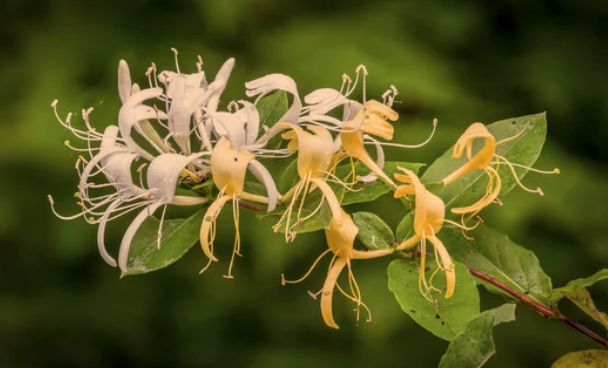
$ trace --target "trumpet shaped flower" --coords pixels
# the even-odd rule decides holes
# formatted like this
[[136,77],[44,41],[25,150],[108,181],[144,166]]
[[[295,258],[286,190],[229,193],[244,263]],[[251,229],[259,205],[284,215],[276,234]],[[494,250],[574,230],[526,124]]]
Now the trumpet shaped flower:
[[[174,196],[177,179],[183,167],[201,155],[186,157],[180,155],[170,154],[159,155],[148,168],[148,183],[151,189],[144,189],[134,183],[131,174],[132,163],[140,156],[128,148],[119,137],[119,129],[116,125],[107,127],[100,138],[90,126],[88,120],[90,111],[82,112],[89,131],[74,131],[79,137],[84,139],[88,137],[90,162],[80,156],[76,166],[80,176],[78,199],[83,211],[73,216],[62,216],[54,212],[58,217],[67,220],[83,216],[91,223],[99,224],[97,238],[99,251],[103,259],[112,266],[116,266],[117,262],[107,252],[104,241],[105,229],[108,222],[136,209],[147,207],[144,211],[137,216],[127,231],[123,240],[118,265],[125,271],[128,252],[132,238],[143,221],[162,204],[193,205],[206,202],[207,198]],[[117,192],[99,196],[91,195],[90,190],[113,187]],[[108,184],[96,184],[88,181],[102,173]],[[90,147],[91,141],[97,141],[101,138],[100,151],[94,154],[95,149]],[[52,208],[54,204],[53,199],[49,196]],[[65,124],[70,127],[68,118]],[[80,169],[81,163],[85,166]]]
[[[314,215],[320,209],[325,199],[332,210],[333,219],[337,224],[341,223],[340,203],[332,189],[326,182],[333,151],[333,139],[328,130],[320,126],[311,125],[307,127],[308,132],[298,125],[287,123],[278,123],[279,128],[290,130],[283,134],[283,138],[289,140],[288,149],[293,152],[298,151],[297,167],[300,181],[283,196],[282,201],[290,201],[287,209],[275,227],[276,232],[285,220],[285,234],[287,242],[295,236],[293,228]],[[306,217],[302,218],[301,213],[307,194],[316,188],[322,191],[323,197],[317,209]],[[295,222],[292,227],[291,218],[296,202],[302,196]]]
[[[269,173],[262,164],[255,160],[255,156],[251,151],[241,150],[230,141],[226,136],[222,136],[216,144],[211,155],[210,165],[214,183],[220,192],[217,198],[209,207],[204,217],[200,231],[200,240],[203,251],[210,261],[218,261],[213,254],[213,243],[215,236],[216,220],[224,205],[231,200],[233,204],[233,215],[236,231],[235,241],[227,278],[232,278],[231,272],[235,255],[240,255],[241,240],[239,230],[239,200],[268,204],[268,211],[274,211],[279,195],[273,180]],[[245,178],[247,168],[263,182],[268,193],[268,197],[251,194],[244,190]],[[207,269],[206,266],[201,272]]]
[[[305,97],[305,101],[308,105],[303,109],[303,114],[300,118],[300,122],[308,122],[314,124],[321,124],[339,132],[336,142],[341,148],[334,159],[334,168],[343,158],[350,158],[352,169],[351,175],[356,179],[354,164],[354,160],[358,160],[371,170],[371,174],[357,179],[363,182],[373,182],[379,177],[392,188],[397,187],[392,179],[382,171],[384,164],[384,154],[382,146],[393,146],[407,148],[415,148],[420,147],[427,143],[433,136],[435,129],[429,138],[421,144],[415,145],[405,145],[378,141],[374,136],[389,141],[393,139],[394,127],[389,121],[397,121],[398,113],[391,108],[398,91],[392,86],[383,96],[383,102],[373,100],[365,101],[365,83],[368,70],[363,66],[359,66],[356,71],[356,78],[354,82],[347,76],[343,76],[343,83],[340,91],[329,88],[324,88],[314,91]],[[363,103],[348,99],[349,95],[353,93],[360,79],[363,79]],[[326,114],[338,106],[343,106],[342,121]],[[371,157],[364,146],[372,143],[376,149],[376,162]]]
[[[169,71],[163,71],[158,76],[158,80],[165,85],[165,92],[164,97],[168,104],[168,126],[170,134],[183,152],[188,155],[191,151],[190,137],[193,130],[192,125],[193,115],[197,121],[195,129],[199,130],[202,137],[206,132],[206,124],[202,121],[202,110],[207,114],[211,114],[217,111],[220,97],[224,90],[235,63],[233,58],[228,59],[219,70],[213,83],[208,83],[202,70],[202,59],[198,64],[198,73],[188,74],[181,73],[177,61],[177,51],[173,49],[176,55],[176,66],[177,72]],[[210,149],[209,143],[205,142],[206,147]]]
[[[392,254],[394,251],[390,249],[386,249],[374,251],[362,251],[354,249],[354,242],[359,231],[349,214],[340,208],[341,216],[341,222],[339,223],[332,219],[329,226],[325,231],[326,239],[329,249],[321,254],[313,264],[309,271],[300,279],[292,281],[286,280],[283,276],[282,283],[299,283],[308,277],[322,258],[330,252],[333,254],[328,273],[322,289],[317,294],[310,294],[315,298],[321,293],[321,301],[320,301],[322,317],[327,326],[338,329],[338,325],[334,322],[332,304],[334,291],[336,288],[345,296],[356,303],[357,321],[359,318],[360,307],[365,308],[369,316],[368,322],[371,322],[371,313],[369,309],[361,300],[361,294],[360,289],[352,271],[351,261],[354,259],[366,259],[375,258]],[[347,292],[339,286],[338,281],[339,276],[346,266],[348,273],[349,292]]]
[[200,158],[205,153],[200,153],[187,156],[172,153],[168,153],[157,156],[150,164],[147,169],[147,173],[148,195],[144,203],[145,207],[134,219],[126,230],[121,243],[118,260],[118,265],[123,272],[127,272],[127,267],[128,257],[132,241],[138,229],[148,217],[152,216],[155,211],[162,206],[165,206],[161,219],[158,231],[158,245],[160,249],[161,244],[162,226],[166,209],[169,204],[180,205],[194,205],[206,203],[209,200],[205,197],[175,196],[176,185],[180,175],[187,165]]
[[[496,201],[501,190],[502,184],[501,178],[497,171],[496,167],[500,165],[505,165],[510,169],[517,184],[526,191],[543,195],[542,189],[538,188],[534,190],[528,188],[522,184],[514,168],[519,167],[532,171],[545,174],[550,174],[559,173],[558,169],[551,171],[547,171],[537,170],[520,164],[512,163],[503,156],[496,154],[496,147],[502,144],[517,138],[523,131],[513,137],[507,138],[497,142],[495,138],[488,130],[485,125],[478,123],[474,123],[468,128],[458,140],[454,148],[452,157],[459,158],[465,153],[468,161],[458,169],[442,180],[443,184],[447,185],[472,172],[478,170],[482,170],[486,172],[489,178],[484,195],[475,203],[468,206],[457,208],[453,208],[451,211],[456,214],[462,214],[464,223],[464,217],[472,218],[487,206]],[[476,140],[483,140],[483,146],[473,156],[473,145]]]
[[[438,268],[437,270],[441,270],[446,274],[447,287],[445,293],[445,298],[450,298],[453,294],[455,286],[455,267],[445,247],[441,241],[436,235],[441,229],[444,223],[449,221],[445,220],[445,205],[441,199],[426,189],[419,179],[412,171],[399,167],[404,174],[395,174],[395,178],[400,182],[405,183],[397,188],[394,194],[396,199],[405,195],[415,195],[414,228],[414,235],[397,246],[395,250],[403,250],[421,243],[421,254],[419,287],[423,295],[428,298],[427,294],[430,289],[425,278],[427,240],[431,242],[434,247]],[[425,291],[422,290],[424,285]]]

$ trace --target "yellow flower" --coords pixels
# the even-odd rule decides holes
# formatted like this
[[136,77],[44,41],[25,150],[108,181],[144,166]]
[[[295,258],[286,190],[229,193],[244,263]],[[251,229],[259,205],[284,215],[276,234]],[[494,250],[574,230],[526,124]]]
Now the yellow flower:
[[[285,234],[287,242],[295,236],[293,228],[314,215],[321,208],[322,200],[318,208],[306,217],[301,218],[301,213],[307,194],[318,186],[331,209],[334,221],[339,224],[341,219],[340,203],[330,186],[326,183],[333,150],[333,142],[331,134],[324,127],[311,125],[307,127],[309,133],[297,125],[288,123],[280,123],[276,125],[283,129],[290,129],[281,136],[289,141],[288,148],[291,152],[299,151],[297,164],[300,181],[281,198],[282,202],[291,201],[287,209],[275,227],[276,232],[285,220]],[[295,223],[291,224],[291,217],[296,201],[302,196]]]
[[[239,199],[261,203],[268,203],[268,198],[248,193],[244,191],[244,187],[246,171],[248,167],[253,161],[255,156],[251,153],[247,151],[239,151],[232,148],[229,140],[225,137],[221,137],[213,149],[210,160],[212,177],[216,186],[220,191],[219,195],[206,211],[200,230],[200,240],[203,251],[210,261],[217,261],[217,259],[213,254],[213,243],[216,231],[216,220],[225,203],[231,200],[233,201],[233,215],[236,231],[234,249],[228,272],[227,278],[232,278],[231,271],[235,255],[240,255],[239,212],[239,208],[238,203]],[[200,272],[203,272],[210,265],[209,264]]]
[[[457,180],[467,174],[476,170],[483,170],[487,173],[489,178],[485,193],[482,198],[475,203],[466,207],[454,208],[450,211],[454,213],[463,215],[463,224],[464,222],[464,216],[468,216],[469,220],[490,204],[496,201],[501,189],[501,179],[495,167],[499,165],[507,165],[511,171],[515,180],[520,187],[529,192],[543,194],[540,188],[533,190],[526,187],[521,183],[515,170],[515,167],[519,167],[536,172],[546,174],[560,173],[558,169],[551,171],[536,170],[526,166],[509,162],[505,157],[496,154],[496,147],[499,145],[519,137],[524,131],[523,131],[512,137],[496,142],[495,138],[488,130],[485,125],[478,123],[474,123],[466,130],[456,143],[452,157],[459,158],[466,152],[467,162],[461,167],[448,176],[442,181],[445,186]],[[483,146],[474,156],[472,152],[473,144],[476,139],[483,140]]]
[[[357,319],[359,319],[359,311],[361,306],[366,309],[369,315],[368,322],[371,322],[371,313],[367,306],[361,301],[361,293],[352,271],[351,264],[351,259],[369,259],[392,254],[394,251],[390,249],[375,251],[360,251],[354,249],[354,242],[359,230],[352,220],[351,216],[342,209],[340,209],[342,222],[338,224],[333,218],[329,227],[325,230],[326,238],[329,249],[322,253],[313,264],[309,271],[300,279],[293,281],[288,281],[283,278],[283,284],[288,283],[297,283],[303,281],[313,270],[318,263],[327,253],[332,252],[334,256],[331,260],[328,273],[324,284],[322,290],[315,294],[311,294],[314,298],[321,293],[321,312],[323,319],[327,326],[338,329],[338,327],[333,318],[333,312],[332,305],[334,289],[337,287],[342,294],[357,304]],[[340,287],[337,281],[340,274],[346,265],[348,272],[348,280],[350,289],[348,293]]]
[[[395,199],[405,195],[415,195],[414,230],[414,235],[397,246],[395,250],[403,250],[421,243],[421,257],[419,287],[424,296],[428,299],[427,294],[431,287],[428,286],[425,276],[426,260],[426,241],[428,240],[433,244],[438,267],[438,270],[444,271],[446,275],[447,287],[445,293],[445,298],[450,298],[453,294],[455,286],[455,267],[444,245],[435,235],[441,230],[444,223],[453,223],[445,219],[445,205],[441,199],[426,189],[419,179],[412,171],[400,167],[398,168],[406,174],[395,174],[395,178],[405,184],[398,187],[394,193]],[[424,284],[425,291],[421,290]]]
[[380,177],[388,184],[395,188],[395,183],[388,177],[370,156],[364,145],[364,134],[367,134],[380,137],[386,140],[393,140],[394,126],[386,120],[396,121],[399,115],[390,107],[372,99],[366,102],[356,115],[342,126],[341,130],[340,137],[344,151],[343,156],[347,156],[360,161],[372,171],[376,175]]

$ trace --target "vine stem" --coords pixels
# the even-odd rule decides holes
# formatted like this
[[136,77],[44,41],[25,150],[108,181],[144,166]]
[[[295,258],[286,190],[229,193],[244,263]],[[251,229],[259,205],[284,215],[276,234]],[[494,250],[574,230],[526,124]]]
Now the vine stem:
[[[503,291],[536,311],[547,318],[557,320],[573,328],[584,335],[595,341],[604,347],[608,349],[608,341],[586,327],[577,322],[566,317],[560,311],[556,309],[555,310],[540,303],[534,301],[524,294],[517,291],[493,277],[475,269],[467,266],[468,270],[473,276],[485,281]],[[261,207],[245,201],[238,200],[238,204],[243,207],[255,211],[260,211]]]
[[475,277],[487,282],[505,292],[536,311],[547,318],[557,320],[573,328],[601,345],[605,348],[608,348],[608,341],[579,323],[566,317],[557,309],[554,310],[544,305],[534,301],[525,295],[517,291],[493,277],[488,275],[473,268],[468,267],[469,272]]

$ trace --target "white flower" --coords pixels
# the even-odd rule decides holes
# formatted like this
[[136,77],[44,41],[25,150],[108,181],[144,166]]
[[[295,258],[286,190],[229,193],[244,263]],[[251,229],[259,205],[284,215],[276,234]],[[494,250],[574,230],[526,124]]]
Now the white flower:
[[[291,77],[281,74],[271,74],[246,83],[245,85],[247,89],[246,93],[248,97],[256,96],[255,105],[261,98],[274,91],[281,90],[289,93],[293,95],[293,102],[288,111],[278,120],[281,122],[296,124],[302,107],[296,84]],[[265,144],[268,140],[278,134],[280,129],[275,125],[260,138],[257,143]]]
[[[151,216],[158,208],[164,205],[166,210],[167,204],[186,205],[192,205],[201,204],[207,202],[207,198],[201,197],[196,197],[176,196],[175,193],[177,182],[181,172],[187,165],[200,158],[205,153],[200,153],[187,156],[171,153],[157,156],[150,164],[147,170],[147,177],[149,197],[145,203],[146,207],[141,211],[131,223],[125,233],[121,243],[118,262],[119,266],[123,272],[127,272],[127,266],[128,256],[133,238],[139,228],[147,217]],[[158,232],[158,236],[159,248],[162,232],[162,225],[165,212],[163,212]]]
[[[182,74],[177,66],[177,73],[172,71],[164,71],[159,74],[158,80],[165,85],[166,91],[164,97],[168,103],[168,125],[170,134],[183,152],[188,155],[191,151],[190,142],[192,119],[193,114],[197,121],[197,128],[201,135],[208,132],[202,119],[202,110],[208,114],[218,111],[219,99],[225,88],[234,65],[235,60],[231,58],[226,61],[219,71],[214,81],[210,84],[206,81],[205,74],[202,70],[193,74]],[[209,148],[209,142],[202,142]],[[201,61],[199,68],[203,67]]]

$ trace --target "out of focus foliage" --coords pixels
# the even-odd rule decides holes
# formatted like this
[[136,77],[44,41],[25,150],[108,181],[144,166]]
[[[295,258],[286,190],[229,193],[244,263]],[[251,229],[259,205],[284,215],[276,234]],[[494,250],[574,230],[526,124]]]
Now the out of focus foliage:
[[[61,144],[70,136],[56,123],[49,105],[57,97],[64,112],[94,107],[91,120],[99,129],[115,121],[119,105],[116,83],[117,60],[126,59],[137,82],[146,83],[144,73],[152,60],[162,69],[173,65],[172,46],[179,50],[182,70],[195,71],[196,54],[203,57],[207,70],[214,70],[231,55],[238,60],[222,104],[241,97],[244,82],[271,72],[283,72],[298,81],[301,95],[321,86],[339,87],[341,75],[364,63],[370,71],[368,93],[377,97],[392,83],[401,91],[395,141],[416,143],[426,137],[433,117],[439,118],[439,133],[431,144],[410,154],[401,150],[388,151],[390,161],[428,162],[449,147],[466,126],[475,121],[488,122],[547,110],[550,123],[548,141],[537,167],[562,169],[559,177],[528,176],[527,184],[544,188],[544,199],[514,190],[499,211],[486,211],[485,221],[538,254],[542,266],[557,287],[576,277],[585,277],[608,264],[608,234],[605,217],[608,200],[608,26],[608,2],[598,0],[484,1],[343,1],[215,0],[148,1],[4,0],[0,4],[0,326],[0,367],[305,367],[436,366],[447,345],[405,317],[387,289],[386,260],[354,265],[366,269],[359,281],[367,304],[373,309],[376,326],[355,326],[349,303],[336,300],[335,310],[342,329],[334,332],[323,325],[312,300],[299,288],[280,285],[280,273],[298,275],[310,265],[310,255],[325,248],[322,234],[302,235],[289,245],[253,220],[254,215],[242,210],[241,229],[246,257],[236,264],[234,281],[221,278],[226,268],[218,264],[200,277],[198,273],[205,260],[197,246],[176,266],[147,276],[118,279],[119,272],[105,265],[96,252],[94,228],[81,221],[63,222],[52,216],[45,195],[53,193],[60,212],[77,212],[69,187],[76,191],[75,154]],[[524,308],[517,308],[519,323],[502,325],[494,331],[498,353],[486,367],[546,367],[569,351],[595,348],[592,342],[559,324],[543,320]],[[403,212],[399,204],[387,198],[357,209],[396,214],[383,219],[394,229]],[[227,235],[217,243],[220,259],[226,259],[232,243],[231,221],[219,221],[218,233]],[[117,246],[128,219],[110,224],[107,244]],[[598,309],[608,308],[608,292],[600,285],[591,287]],[[305,283],[314,292],[322,285],[322,272]],[[591,319],[564,304],[565,311],[592,326]],[[499,297],[487,295],[484,310],[498,305]]]

